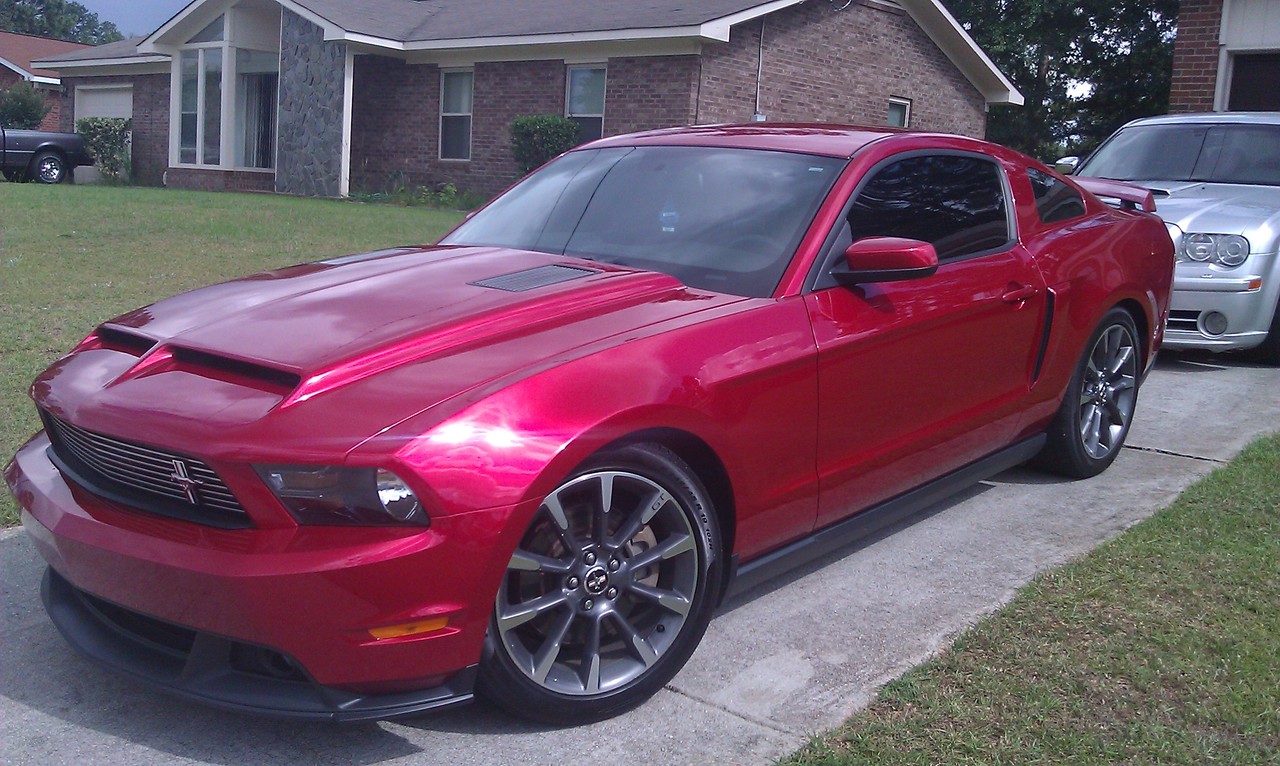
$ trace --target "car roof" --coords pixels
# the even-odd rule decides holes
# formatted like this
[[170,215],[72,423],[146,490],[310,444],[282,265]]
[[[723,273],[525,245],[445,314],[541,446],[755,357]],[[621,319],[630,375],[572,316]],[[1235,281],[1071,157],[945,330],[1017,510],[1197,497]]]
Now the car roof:
[[1140,125],[1199,124],[1255,124],[1280,125],[1280,112],[1215,112],[1209,113],[1175,114],[1138,119],[1127,123],[1125,127]]
[[656,130],[603,139],[587,145],[591,148],[603,148],[617,146],[702,146],[773,150],[848,158],[869,144],[888,137],[905,134],[918,136],[927,134],[890,128],[880,128],[823,124],[750,123],[738,125],[716,125],[685,127]]

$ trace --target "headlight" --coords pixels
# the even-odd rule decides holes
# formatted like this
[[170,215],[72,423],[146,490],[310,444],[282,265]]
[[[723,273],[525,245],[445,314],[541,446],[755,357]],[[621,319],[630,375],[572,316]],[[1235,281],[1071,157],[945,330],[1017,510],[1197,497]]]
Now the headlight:
[[257,465],[254,469],[300,525],[429,525],[429,517],[411,488],[393,472],[378,468],[352,468],[336,466],[274,465]]
[[1250,254],[1250,244],[1245,237],[1239,235],[1194,233],[1183,236],[1177,252],[1180,261],[1211,262],[1229,268],[1241,265]]

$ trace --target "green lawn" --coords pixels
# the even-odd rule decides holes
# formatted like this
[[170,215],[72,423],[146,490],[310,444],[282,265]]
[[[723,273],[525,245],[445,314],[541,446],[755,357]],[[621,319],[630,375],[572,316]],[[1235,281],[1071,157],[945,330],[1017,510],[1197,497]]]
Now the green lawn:
[[1006,607],[965,634],[942,656],[887,685],[869,708],[782,763],[792,766],[851,764],[1280,764],[1280,434],[1254,444],[1230,464],[1193,486],[1172,506],[1079,561],[1039,577]]
[[[285,265],[390,246],[433,242],[460,218],[459,214],[428,209],[242,194],[219,194],[122,187],[18,185],[0,182],[0,466],[39,426],[26,389],[36,374],[86,335],[98,323],[126,311],[198,286]],[[0,493],[0,528],[17,523],[16,509],[6,490]]]

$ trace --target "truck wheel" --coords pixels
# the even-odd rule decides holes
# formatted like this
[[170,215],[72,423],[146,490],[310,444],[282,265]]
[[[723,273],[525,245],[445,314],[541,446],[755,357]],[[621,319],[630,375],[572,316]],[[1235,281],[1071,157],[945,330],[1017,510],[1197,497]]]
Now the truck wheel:
[[66,165],[63,157],[55,152],[47,151],[36,154],[31,165],[30,174],[36,181],[46,184],[58,184],[63,182],[67,176]]

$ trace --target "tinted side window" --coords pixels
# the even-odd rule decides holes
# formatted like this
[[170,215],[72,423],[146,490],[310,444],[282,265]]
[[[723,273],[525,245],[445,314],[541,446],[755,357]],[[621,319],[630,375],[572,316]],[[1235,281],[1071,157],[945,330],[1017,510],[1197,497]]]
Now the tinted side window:
[[941,261],[1001,248],[1011,241],[1005,193],[999,168],[991,161],[969,156],[935,155],[912,157],[895,162],[879,170],[860,192],[851,209],[848,218],[854,240],[874,236],[902,237],[920,240],[933,244]]
[[1036,205],[1040,220],[1045,223],[1052,223],[1085,215],[1085,206],[1082,196],[1074,189],[1060,180],[1048,174],[1030,167],[1027,172],[1034,193]]

